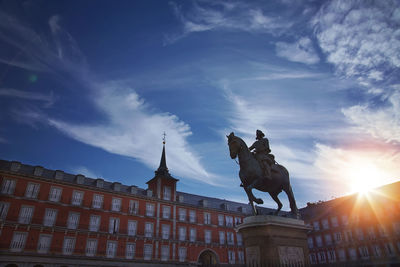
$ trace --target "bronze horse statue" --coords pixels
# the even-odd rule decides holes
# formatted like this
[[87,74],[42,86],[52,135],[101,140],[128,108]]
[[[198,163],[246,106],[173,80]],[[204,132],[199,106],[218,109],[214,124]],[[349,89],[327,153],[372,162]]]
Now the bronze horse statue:
[[250,151],[246,143],[232,132],[229,136],[227,136],[231,159],[238,157],[240,167],[239,176],[245,191],[248,197],[254,213],[257,216],[257,210],[255,207],[253,202],[259,204],[263,204],[262,199],[257,198],[253,195],[252,190],[254,188],[263,192],[268,192],[274,201],[278,204],[278,208],[273,215],[277,215],[282,208],[282,204],[278,198],[278,194],[283,191],[287,194],[290,203],[291,213],[297,218],[299,214],[294,196],[289,179],[289,174],[285,167],[276,163],[271,166],[271,179],[264,178],[262,173],[264,173],[254,155]]

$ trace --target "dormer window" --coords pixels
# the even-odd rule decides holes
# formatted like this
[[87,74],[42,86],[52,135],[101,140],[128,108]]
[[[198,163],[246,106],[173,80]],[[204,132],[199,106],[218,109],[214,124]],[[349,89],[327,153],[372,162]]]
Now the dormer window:
[[163,199],[166,200],[171,200],[171,187],[169,186],[164,186],[163,195]]

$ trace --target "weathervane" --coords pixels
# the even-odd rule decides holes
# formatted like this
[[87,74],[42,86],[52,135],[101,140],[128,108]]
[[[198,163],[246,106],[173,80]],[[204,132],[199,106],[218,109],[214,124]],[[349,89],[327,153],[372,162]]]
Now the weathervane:
[[166,134],[164,130],[163,137],[163,143],[165,146],[166,140]]

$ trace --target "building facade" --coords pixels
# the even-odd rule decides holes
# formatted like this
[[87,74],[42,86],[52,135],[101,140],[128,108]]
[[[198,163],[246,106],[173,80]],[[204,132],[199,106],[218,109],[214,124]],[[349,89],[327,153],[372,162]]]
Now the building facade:
[[137,266],[142,264],[205,265],[242,265],[245,261],[245,253],[241,236],[233,230],[250,212],[246,204],[239,203],[180,192],[176,190],[177,180],[170,175],[166,163],[164,145],[160,165],[153,178],[147,182],[148,188],[144,189],[115,182],[111,183],[99,178],[94,179],[79,175],[72,175],[59,170],[51,170],[38,166],[29,166],[18,162],[0,161],[1,194],[0,203],[0,266]]
[[312,229],[308,234],[308,244],[310,252],[310,261],[312,265],[317,266],[400,266],[400,181],[374,190],[366,194],[356,194],[324,202],[312,203],[308,203],[307,207],[301,209],[302,216]]

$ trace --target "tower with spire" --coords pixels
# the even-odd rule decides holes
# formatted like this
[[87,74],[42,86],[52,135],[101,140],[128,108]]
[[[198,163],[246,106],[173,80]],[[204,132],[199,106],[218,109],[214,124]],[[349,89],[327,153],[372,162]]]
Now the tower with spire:
[[163,146],[161,158],[159,167],[155,172],[155,176],[145,184],[149,185],[148,186],[148,190],[151,190],[153,196],[162,199],[167,200],[171,200],[176,201],[176,184],[179,180],[171,176],[168,169],[166,162],[166,154],[165,149],[166,139],[166,135],[164,132],[163,137]]

